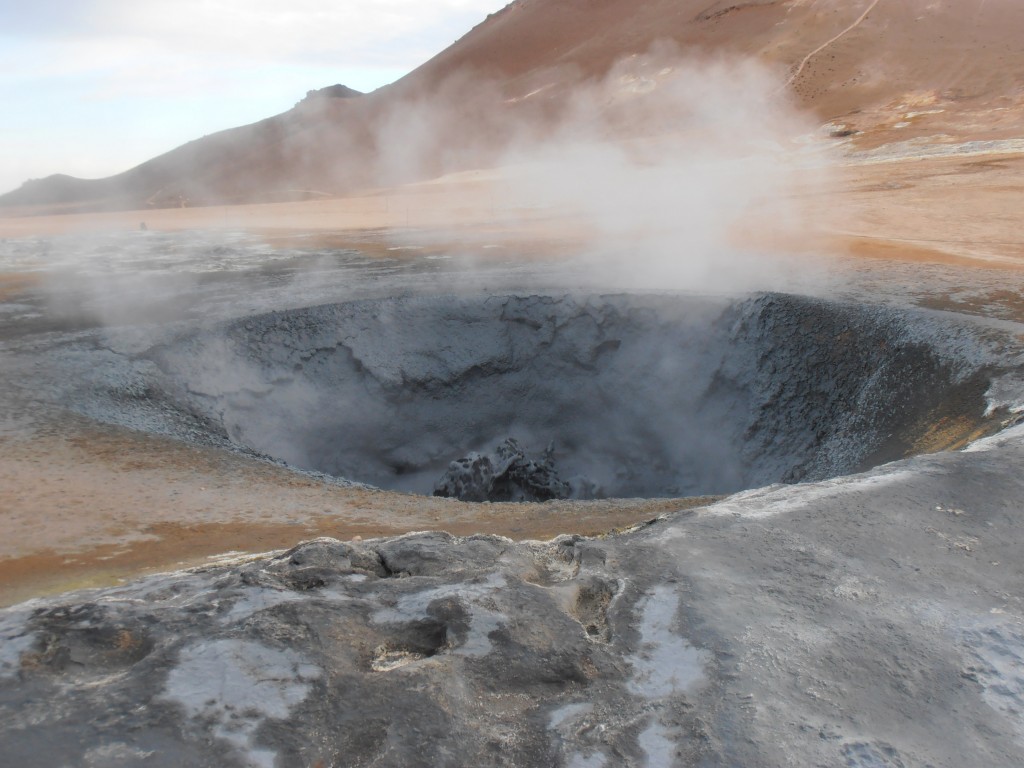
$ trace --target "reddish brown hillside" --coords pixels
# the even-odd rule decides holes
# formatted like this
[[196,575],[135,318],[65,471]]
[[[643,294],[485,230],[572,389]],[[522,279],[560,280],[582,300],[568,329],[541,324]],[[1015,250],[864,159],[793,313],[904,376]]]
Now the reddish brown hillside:
[[[822,120],[849,119],[865,128],[883,127],[902,120],[901,112],[945,109],[945,117],[922,121],[967,134],[1020,131],[1024,89],[1024,4],[1009,0],[651,0],[518,0],[407,77],[402,85],[418,89],[461,71],[479,71],[498,77],[510,97],[522,97],[542,87],[548,97],[582,78],[603,75],[616,60],[647,49],[658,40],[673,40],[684,54],[755,57],[780,70],[798,104],[817,113]],[[1010,113],[1002,116],[988,113],[994,107]]]
[[668,41],[686,58],[744,56],[771,66],[794,99],[841,135],[853,133],[861,146],[932,136],[979,139],[1020,136],[1024,126],[1024,4],[1013,0],[748,0],[517,0],[401,81],[366,97],[310,99],[281,116],[200,139],[110,179],[87,181],[58,177],[38,181],[0,198],[0,205],[76,208],[137,207],[269,200],[340,194],[369,185],[409,180],[489,160],[488,150],[508,139],[515,125],[555,113],[582,81],[602,77],[617,61]]

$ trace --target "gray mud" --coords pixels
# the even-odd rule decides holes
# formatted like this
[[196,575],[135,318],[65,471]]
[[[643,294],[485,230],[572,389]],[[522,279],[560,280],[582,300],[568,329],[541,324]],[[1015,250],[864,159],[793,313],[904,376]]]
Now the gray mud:
[[166,332],[159,340],[109,333],[102,346],[61,347],[51,360],[62,381],[75,383],[58,397],[92,418],[198,442],[235,447],[307,470],[390,489],[429,494],[454,459],[489,450],[511,435],[531,455],[553,446],[559,474],[589,497],[638,497],[722,494],[778,482],[792,483],[841,475],[924,450],[919,443],[939,424],[958,424],[964,433],[984,426],[989,383],[1008,366],[1000,335],[940,313],[874,307],[772,293],[739,300],[675,295],[536,294],[532,295],[430,296],[363,300],[279,311]]

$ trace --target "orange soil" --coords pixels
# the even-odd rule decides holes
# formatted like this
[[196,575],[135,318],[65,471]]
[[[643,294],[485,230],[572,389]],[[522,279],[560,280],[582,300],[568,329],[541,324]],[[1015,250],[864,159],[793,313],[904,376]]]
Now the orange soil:
[[0,606],[40,593],[108,583],[138,573],[198,564],[225,551],[259,552],[290,547],[300,540],[327,534],[344,539],[393,535],[416,530],[445,530],[459,535],[490,533],[520,539],[548,539],[566,531],[594,535],[707,501],[665,499],[605,502],[554,502],[543,504],[475,504],[368,489],[343,487],[225,451],[199,447],[68,417],[61,425],[62,436],[41,434],[0,440]]
[[[82,231],[136,229],[143,220],[151,230],[244,229],[262,233],[272,245],[314,244],[356,248],[369,253],[388,253],[413,240],[427,252],[471,251],[485,256],[482,246],[498,244],[522,257],[569,254],[584,248],[589,237],[580,223],[545,211],[503,207],[502,181],[494,172],[454,175],[426,183],[382,190],[362,196],[303,202],[50,216],[0,217],[0,237],[65,234]],[[857,256],[1016,268],[1024,264],[1024,240],[1019,227],[1020,200],[1024,198],[1024,153],[987,156],[916,158],[876,163],[852,161],[838,170],[839,177],[828,192],[794,200],[806,220],[817,223],[814,233],[779,232],[767,221],[743,233],[743,244],[813,253],[847,252]],[[0,291],[11,292],[30,277],[0,276]]]

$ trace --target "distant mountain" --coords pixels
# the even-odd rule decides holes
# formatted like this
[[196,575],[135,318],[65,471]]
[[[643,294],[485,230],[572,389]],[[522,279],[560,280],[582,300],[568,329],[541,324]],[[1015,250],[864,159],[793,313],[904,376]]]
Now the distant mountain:
[[[517,0],[397,83],[364,96],[340,85],[310,92],[292,110],[260,122],[202,137],[109,179],[83,180],[61,175],[32,181],[0,198],[0,206],[40,206],[49,210],[84,210],[264,201],[342,194],[376,183],[420,178],[487,159],[487,147],[505,140],[516,118],[556,111],[581,83],[604,76],[616,62],[666,40],[688,58],[745,56],[776,69],[791,99],[817,116],[838,137],[849,137],[864,146],[929,136],[988,138],[1022,134],[1024,110],[1024,3],[948,0]],[[386,154],[390,160],[383,172],[378,160]]]
[[[340,191],[359,178],[323,179],[317,149],[357,138],[360,120],[355,91],[339,85],[318,91],[312,91],[290,111],[246,126],[214,133],[181,146],[116,176],[97,180],[84,180],[62,175],[29,181],[16,191],[0,196],[0,206],[46,206],[66,211],[137,208],[278,200],[303,195],[313,181]],[[346,98],[331,98],[340,92]]]
[[321,98],[354,98],[365,94],[341,84],[336,84],[320,89],[307,91],[305,100]]

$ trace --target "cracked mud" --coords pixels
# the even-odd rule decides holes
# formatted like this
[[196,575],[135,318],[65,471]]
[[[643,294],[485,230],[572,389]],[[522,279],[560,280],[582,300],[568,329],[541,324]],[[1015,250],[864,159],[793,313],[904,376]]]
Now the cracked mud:
[[512,470],[503,456],[487,458],[489,479],[477,478],[475,488],[451,476],[451,496],[476,500],[719,495],[772,483],[824,479],[919,452],[950,447],[995,428],[985,396],[993,381],[1007,371],[1000,345],[969,324],[921,311],[897,311],[773,293],[740,301],[640,294],[425,297],[361,301],[274,312],[177,333],[138,349],[114,337],[104,349],[58,352],[53,365],[79,387],[60,396],[92,418],[212,445],[231,446],[302,469],[388,489],[431,494],[453,460],[472,452],[482,456],[511,436],[521,451],[539,456],[550,445],[557,453],[557,474],[533,461],[532,481],[489,483]]

